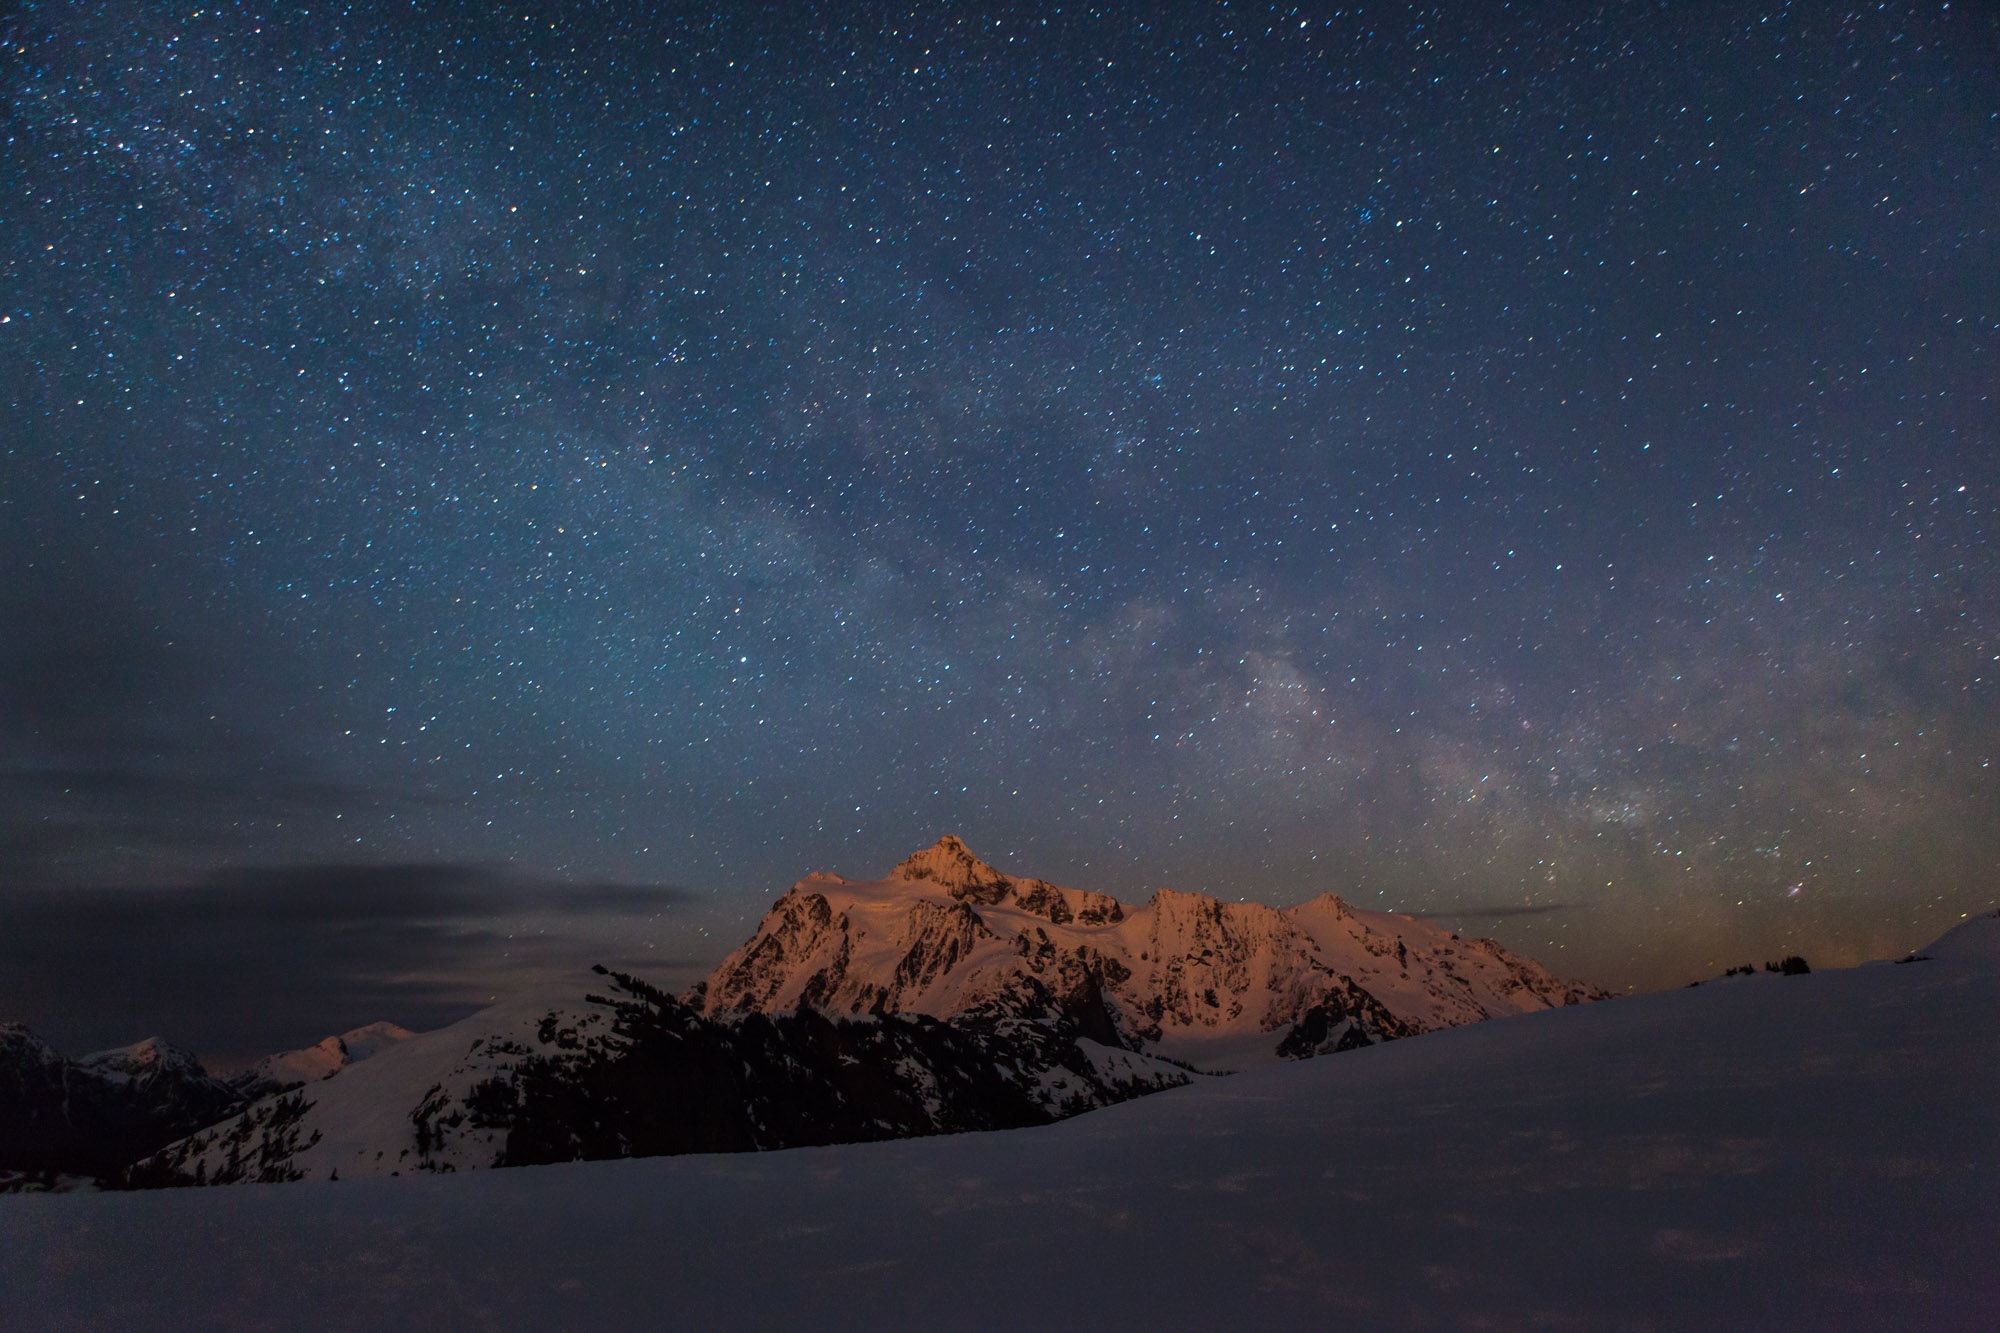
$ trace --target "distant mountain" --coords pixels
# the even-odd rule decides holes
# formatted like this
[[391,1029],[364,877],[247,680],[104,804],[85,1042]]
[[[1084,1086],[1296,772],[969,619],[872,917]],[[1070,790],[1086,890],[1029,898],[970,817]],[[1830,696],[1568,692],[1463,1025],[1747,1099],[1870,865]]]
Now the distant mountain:
[[208,1074],[192,1054],[155,1038],[71,1060],[64,1057],[20,1023],[0,1023],[0,1186],[16,1187],[29,1180],[52,1181],[62,1177],[103,1177],[232,1111],[245,1100],[237,1090]]
[[[999,872],[948,836],[875,882],[811,875],[775,902],[749,940],[684,997],[672,997],[633,977],[604,971],[512,1000],[440,1032],[400,1041],[334,1080],[297,1084],[155,1156],[135,1174],[141,1184],[223,1183],[461,1170],[582,1159],[776,1148],[1039,1124],[1246,1065],[1331,1052],[1483,1019],[1603,998],[1485,940],[1466,941],[1417,918],[1356,910],[1331,895],[1285,910],[1163,890],[1144,905]],[[310,1051],[277,1059],[294,1073],[318,1066]]]
[[325,1039],[313,1046],[266,1057],[226,1080],[246,1099],[252,1101],[329,1078],[356,1062],[413,1037],[414,1033],[391,1022],[377,1022]]
[[212,1077],[191,1052],[155,1038],[69,1060],[21,1023],[0,1023],[0,1190],[59,1187],[116,1180],[135,1161],[273,1095],[329,1078],[355,1062],[414,1035],[391,1023],[370,1024],[304,1049],[272,1056],[229,1078]]
[[1496,1017],[1606,998],[1597,987],[1564,980],[1489,940],[1464,940],[1427,920],[1356,909],[1330,893],[1286,910],[1165,889],[1139,907],[1096,893],[1000,873],[951,836],[906,859],[884,880],[857,883],[826,873],[807,877],[774,904],[749,941],[724,961],[693,997],[710,1016],[785,1011],[804,1005],[835,1014],[1063,1015],[1104,1043],[1169,1056],[1218,1073],[1282,1057],[1298,1058]]

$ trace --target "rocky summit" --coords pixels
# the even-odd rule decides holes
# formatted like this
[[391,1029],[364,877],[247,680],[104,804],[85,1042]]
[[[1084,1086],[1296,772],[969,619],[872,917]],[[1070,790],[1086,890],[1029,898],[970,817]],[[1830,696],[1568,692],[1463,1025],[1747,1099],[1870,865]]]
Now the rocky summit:
[[951,835],[902,861],[885,879],[861,882],[821,873],[802,880],[774,904],[753,935],[689,997],[712,1016],[811,1008],[842,1014],[1063,1016],[1108,1045],[1169,1056],[1217,1072],[1276,1058],[1311,1055],[1501,1016],[1605,998],[1601,989],[1559,978],[1488,939],[1467,940],[1417,917],[1356,909],[1332,894],[1284,909],[1162,889],[1143,904],[1000,872]]

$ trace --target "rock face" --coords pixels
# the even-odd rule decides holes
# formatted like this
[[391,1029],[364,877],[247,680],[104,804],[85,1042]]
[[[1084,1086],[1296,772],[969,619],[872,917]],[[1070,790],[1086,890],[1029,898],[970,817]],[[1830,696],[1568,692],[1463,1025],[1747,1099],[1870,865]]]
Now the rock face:
[[902,861],[885,880],[859,883],[824,874],[807,877],[774,904],[753,936],[688,997],[711,1016],[786,1012],[803,1005],[835,1014],[1060,1017],[1109,1045],[1171,1056],[1212,1071],[1342,1049],[1484,1019],[1603,998],[1604,991],[1564,980],[1489,940],[1463,940],[1420,918],[1357,910],[1331,894],[1285,910],[1163,889],[1139,907],[1100,894],[1000,873],[952,836]]
[[244,1101],[235,1088],[209,1076],[191,1053],[156,1039],[68,1060],[19,1023],[0,1024],[0,1172],[14,1185],[66,1176],[108,1177],[136,1159],[230,1112]]

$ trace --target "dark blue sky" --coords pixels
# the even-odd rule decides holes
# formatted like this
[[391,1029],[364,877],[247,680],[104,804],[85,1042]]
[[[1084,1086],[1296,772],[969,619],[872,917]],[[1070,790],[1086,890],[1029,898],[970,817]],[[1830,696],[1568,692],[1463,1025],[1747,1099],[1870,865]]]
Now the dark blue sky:
[[508,867],[507,884],[681,886],[732,922],[812,866],[872,875],[947,830],[1005,867],[1138,897],[1161,883],[1283,903],[1320,891],[1445,916],[1605,984],[1663,984],[1783,950],[1837,962],[1908,947],[1993,899],[2000,862],[2000,582],[1993,547],[2000,451],[2000,23],[1985,5],[993,6],[369,5],[176,7],[26,4],[0,47],[0,525],[8,568],[0,665],[0,894],[104,903],[103,890],[269,881],[273,895],[328,867]]

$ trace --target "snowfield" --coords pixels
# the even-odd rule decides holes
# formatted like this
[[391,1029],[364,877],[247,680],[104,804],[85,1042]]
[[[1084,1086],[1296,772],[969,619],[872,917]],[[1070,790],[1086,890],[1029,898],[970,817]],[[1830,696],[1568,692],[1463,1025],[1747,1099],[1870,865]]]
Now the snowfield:
[[1560,1008],[1196,1083],[1042,1128],[769,1153],[613,1161],[468,1174],[149,1193],[0,1196],[0,1327],[503,1327],[665,1326],[1246,1327],[1341,1322],[1361,1327],[2000,1328],[2000,919],[1980,917],[1928,948],[1928,960],[1790,977],[1763,975],[1607,1003]]

